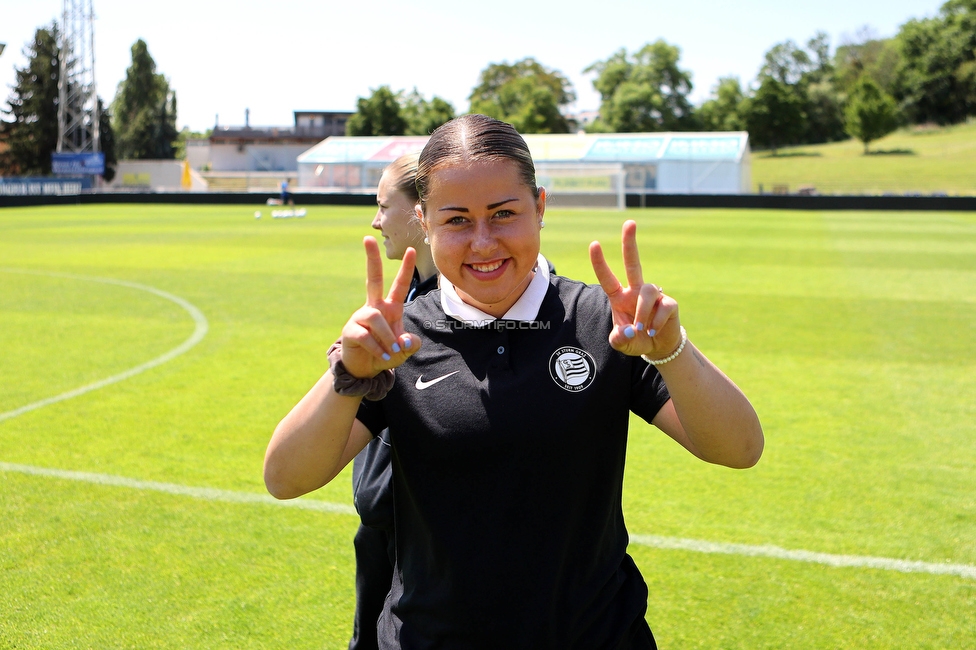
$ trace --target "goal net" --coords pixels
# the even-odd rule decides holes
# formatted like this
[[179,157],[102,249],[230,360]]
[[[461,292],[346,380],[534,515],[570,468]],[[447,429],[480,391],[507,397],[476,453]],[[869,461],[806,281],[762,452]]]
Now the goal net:
[[585,164],[575,163],[563,164],[541,163],[536,165],[537,183],[546,189],[547,204],[552,207],[587,207],[624,209],[626,200],[625,185],[625,172],[622,164]]

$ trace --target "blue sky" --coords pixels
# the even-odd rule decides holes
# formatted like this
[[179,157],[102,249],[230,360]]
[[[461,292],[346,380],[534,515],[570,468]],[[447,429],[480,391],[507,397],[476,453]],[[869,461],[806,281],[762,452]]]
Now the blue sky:
[[[353,110],[357,98],[384,84],[396,90],[417,88],[424,96],[438,95],[452,102],[459,113],[468,109],[467,97],[487,64],[534,57],[549,68],[560,70],[574,84],[578,97],[576,110],[597,109],[600,100],[583,68],[625,47],[630,53],[659,37],[681,48],[681,66],[693,73],[693,100],[702,101],[720,76],[735,75],[747,83],[754,79],[766,50],[787,38],[803,44],[820,29],[829,35],[834,48],[867,27],[874,36],[891,37],[906,20],[935,16],[943,0],[823,0],[813,3],[763,0],[715,1],[603,0],[599,2],[500,0],[490,2],[375,0],[366,3],[300,0],[216,2],[180,0],[149,4],[117,0],[95,0],[95,69],[99,95],[109,103],[131,60],[130,47],[139,38],[145,40],[158,68],[177,92],[179,126],[202,130],[215,125],[243,125],[246,108],[253,126],[290,125],[293,110]],[[62,13],[62,0],[0,0],[0,41],[8,44],[0,59],[0,106],[6,108],[16,68],[26,64],[22,51],[37,27],[48,25]]]

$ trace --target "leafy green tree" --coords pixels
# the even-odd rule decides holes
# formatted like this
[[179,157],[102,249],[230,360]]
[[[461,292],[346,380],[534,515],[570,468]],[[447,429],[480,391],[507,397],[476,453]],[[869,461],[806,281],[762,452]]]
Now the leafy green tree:
[[799,84],[815,67],[813,59],[808,52],[791,40],[787,40],[774,46],[764,54],[764,63],[759,73],[760,78],[771,77],[782,84],[791,85]]
[[[24,54],[28,61],[27,68],[15,70],[17,82],[8,101],[9,110],[3,111],[13,117],[13,122],[3,122],[8,149],[0,158],[0,172],[5,174],[46,175],[51,173],[51,154],[57,149],[60,64],[59,29],[55,22],[48,27],[37,29],[33,41],[25,46]],[[100,149],[105,155],[106,167],[103,178],[110,181],[114,177],[116,160],[114,145],[114,135],[101,99],[97,98],[100,120]]]
[[839,92],[831,81],[825,80],[809,84],[803,89],[804,95],[803,111],[805,115],[805,125],[800,140],[804,143],[820,143],[837,141],[846,139],[847,135],[845,130],[844,107],[845,95]]
[[408,94],[401,93],[399,102],[402,115],[407,125],[405,131],[405,135],[428,135],[438,127],[454,118],[455,114],[454,107],[446,100],[434,95],[431,100],[427,100],[414,88],[412,92]]
[[114,178],[116,174],[117,158],[116,154],[115,137],[111,124],[111,115],[104,105],[103,101],[99,96],[98,100],[99,126],[99,137],[100,143],[99,147],[105,158],[105,170],[102,176],[107,182],[111,182]]
[[869,77],[865,76],[854,86],[845,112],[847,132],[864,143],[864,153],[868,154],[868,146],[871,141],[878,140],[896,129],[898,125],[898,114],[894,99],[886,93]]
[[749,103],[749,108],[746,119],[751,141],[759,147],[769,147],[775,153],[779,147],[796,143],[803,132],[806,117],[803,110],[803,101],[794,87],[771,76],[766,76]]
[[698,110],[698,119],[702,129],[709,131],[740,131],[746,129],[744,114],[748,101],[737,77],[724,77],[719,79],[718,83],[713,90],[713,97],[705,101]]
[[389,86],[385,85],[372,90],[370,97],[357,99],[357,110],[349,119],[346,124],[346,135],[355,136],[403,135],[406,131],[408,124],[402,113],[398,97]]
[[593,63],[584,71],[596,73],[594,87],[601,95],[600,118],[596,121],[593,131],[633,132],[690,130],[697,127],[693,107],[688,98],[692,89],[691,74],[679,67],[680,49],[661,40],[647,44],[631,57],[623,48],[606,60]]
[[127,70],[125,79],[119,84],[112,106],[112,123],[116,134],[117,154],[124,159],[173,159],[175,155],[175,143],[178,137],[176,125],[176,97],[164,75],[156,72],[156,66],[144,41],[140,38],[131,48],[132,64]]
[[843,110],[844,96],[834,85],[836,71],[828,36],[822,32],[817,32],[803,47],[790,40],[774,45],[764,56],[764,63],[757,78],[761,86],[765,79],[773,79],[783,86],[799,102],[803,116],[799,130],[790,139],[797,143],[820,143],[846,139],[847,135],[844,129]]
[[48,27],[36,29],[33,41],[26,45],[23,53],[29,61],[24,69],[16,69],[16,84],[8,101],[9,109],[3,112],[13,117],[13,121],[6,126],[8,150],[3,157],[3,166],[5,173],[26,175],[46,175],[51,173],[51,153],[56,149],[58,137],[58,107],[59,97],[58,82],[60,75],[60,50],[58,44],[59,31],[55,22]]
[[973,63],[976,58],[976,0],[950,0],[942,6],[938,17],[921,20],[912,20],[903,25],[896,37],[901,51],[895,94],[910,121],[917,123],[932,122],[940,124],[958,123],[976,112],[976,76]]
[[835,68],[834,83],[839,93],[846,95],[851,91],[862,75],[867,75],[888,93],[895,93],[898,69],[901,65],[901,51],[896,38],[882,39],[873,38],[868,34],[864,34],[857,41],[844,44],[838,47],[834,56],[834,64]]
[[491,64],[481,72],[479,84],[473,89],[469,99],[471,112],[484,114],[511,123],[520,133],[569,133],[570,123],[560,110],[577,99],[571,83],[558,71],[549,69],[530,57],[512,64]]

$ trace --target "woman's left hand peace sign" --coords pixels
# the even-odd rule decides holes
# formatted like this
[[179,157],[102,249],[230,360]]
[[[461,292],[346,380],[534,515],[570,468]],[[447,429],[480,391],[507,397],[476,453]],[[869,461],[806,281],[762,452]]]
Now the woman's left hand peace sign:
[[609,337],[611,348],[632,356],[646,355],[654,359],[667,357],[679,346],[681,339],[677,301],[664,294],[660,286],[644,282],[636,238],[637,224],[629,219],[622,226],[622,250],[627,282],[627,287],[623,286],[608,265],[599,242],[592,242],[589,249],[592,266],[601,286],[609,298],[614,326]]

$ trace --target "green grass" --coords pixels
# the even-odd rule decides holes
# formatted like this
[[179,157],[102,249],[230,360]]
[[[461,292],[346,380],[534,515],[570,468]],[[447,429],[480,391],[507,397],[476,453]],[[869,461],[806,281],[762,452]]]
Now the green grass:
[[774,192],[779,185],[793,192],[805,186],[813,186],[821,194],[944,193],[952,195],[976,195],[976,122],[948,127],[917,127],[902,129],[870,145],[870,153],[865,156],[861,141],[853,140],[822,145],[792,147],[779,150],[775,156],[769,151],[753,153],[751,170],[753,191]]
[[[547,213],[542,249],[563,274],[593,282],[585,246],[599,238],[619,271],[619,223],[635,217],[646,275],[678,299],[689,336],[745,390],[759,411],[767,437],[766,455],[754,470],[734,471],[700,463],[650,426],[634,419],[625,484],[625,512],[631,533],[976,566],[976,214],[658,210],[611,212],[566,210]],[[195,323],[178,305],[142,291],[43,272],[116,279],[152,286],[185,299],[205,313],[211,329],[201,343],[172,361],[112,386],[0,421],[0,462],[263,495],[262,454],[275,424],[326,368],[326,351],[348,314],[364,300],[364,261],[360,242],[372,217],[369,208],[309,207],[305,220],[254,220],[252,207],[119,206],[0,209],[0,310],[0,413],[125,370],[163,354],[190,337]],[[355,517],[253,503],[230,503],[0,470],[0,648],[344,648],[352,630]],[[662,648],[976,648],[976,579],[651,548],[634,544],[630,548],[650,587],[648,618]],[[351,504],[348,470],[338,480],[305,499]]]

